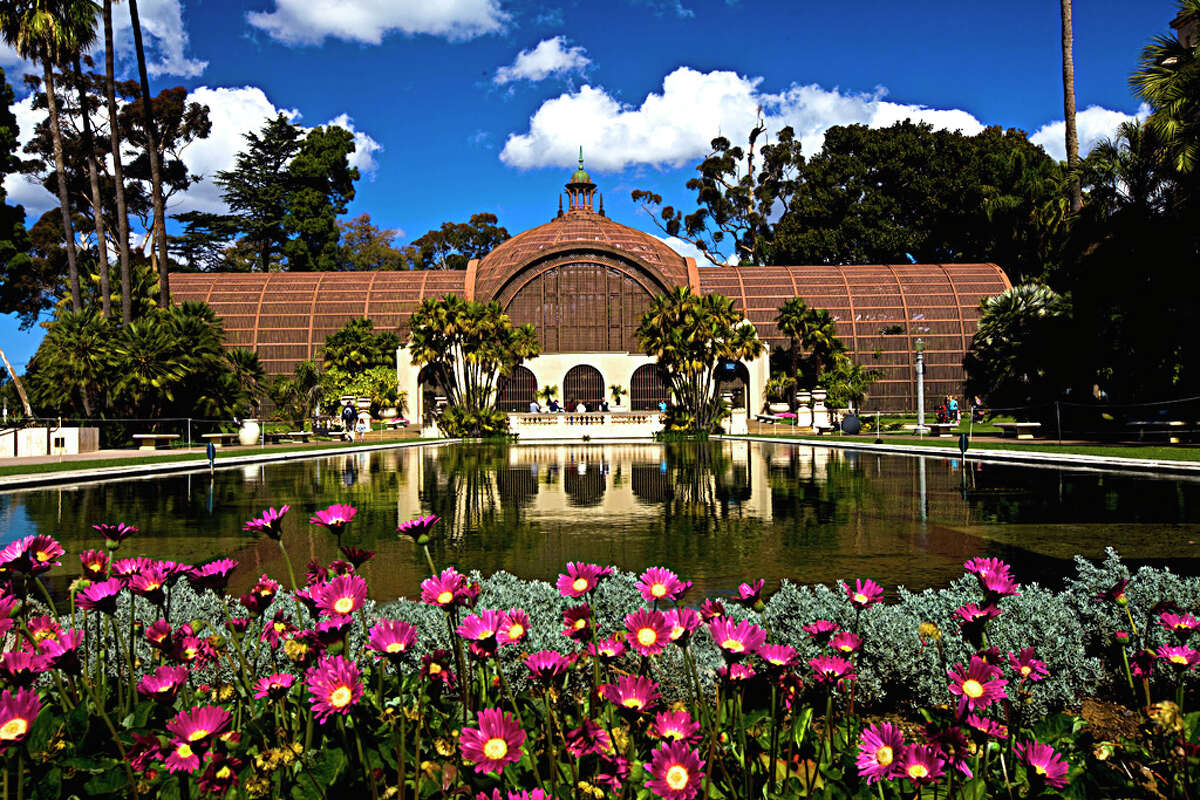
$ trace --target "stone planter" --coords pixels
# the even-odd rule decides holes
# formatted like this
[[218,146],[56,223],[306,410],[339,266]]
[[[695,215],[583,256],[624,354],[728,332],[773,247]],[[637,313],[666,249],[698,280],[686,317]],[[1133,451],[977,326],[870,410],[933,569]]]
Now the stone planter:
[[241,444],[248,446],[258,444],[261,437],[261,428],[257,419],[244,419],[238,433],[238,439]]
[[768,405],[768,410],[773,414],[779,414],[790,411],[790,407],[788,403],[784,402],[773,402]]
[[381,408],[379,412],[379,418],[386,420],[393,419],[399,416],[398,408],[394,407],[387,407],[385,408]]

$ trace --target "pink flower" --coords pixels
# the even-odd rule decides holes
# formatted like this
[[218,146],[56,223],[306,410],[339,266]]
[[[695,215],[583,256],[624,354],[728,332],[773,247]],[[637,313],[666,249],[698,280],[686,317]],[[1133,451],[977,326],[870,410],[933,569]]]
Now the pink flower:
[[527,613],[521,609],[511,609],[503,615],[498,634],[498,640],[501,647],[519,644],[527,638],[531,622]]
[[647,731],[653,738],[686,741],[699,740],[700,723],[694,721],[687,711],[665,711],[657,713],[655,720]]
[[808,634],[810,639],[819,644],[824,644],[838,630],[838,626],[834,623],[828,620],[821,619],[801,627]]
[[138,532],[138,528],[124,523],[100,523],[92,526],[94,530],[99,531],[106,541],[107,546],[112,550],[125,539]]
[[900,776],[900,759],[904,752],[905,744],[903,735],[899,728],[891,723],[881,723],[871,725],[864,729],[860,735],[859,752],[856,761],[860,777],[866,778],[868,784],[873,784],[882,779],[889,779]]
[[848,661],[838,656],[823,655],[810,659],[809,665],[814,671],[816,680],[820,683],[835,683],[839,685],[845,680],[854,680],[853,665]]
[[66,553],[61,544],[51,537],[43,535],[38,535],[29,538],[23,555],[29,572],[35,575],[43,573],[55,566],[61,566],[60,557]]
[[1155,653],[1159,659],[1165,660],[1180,669],[1190,669],[1200,662],[1200,652],[1186,646],[1169,645],[1157,648]]
[[129,578],[129,587],[132,593],[144,598],[155,605],[162,606],[165,601],[165,588],[168,578],[168,573],[161,565],[152,564]]
[[470,642],[471,651],[478,656],[487,657],[495,653],[499,645],[498,634],[501,626],[504,621],[504,613],[497,610],[483,610],[476,614],[472,614],[466,617],[457,629],[457,633]]
[[7,651],[0,654],[0,674],[6,684],[25,687],[31,686],[44,672],[47,666],[45,657],[38,653],[26,651]]
[[648,602],[656,602],[662,600],[677,600],[692,586],[691,582],[682,582],[675,573],[665,568],[659,567],[650,567],[642,574],[636,586],[644,600]]
[[567,573],[558,575],[556,586],[563,596],[569,598],[577,598],[595,590],[601,578],[612,575],[613,571],[611,567],[602,567],[598,565],[581,562],[567,562]]
[[248,593],[241,595],[239,599],[248,612],[256,616],[265,612],[275,597],[281,585],[264,574],[263,574]]
[[721,667],[716,670],[716,674],[723,680],[734,682],[746,681],[753,677],[756,673],[752,667],[746,664],[738,663],[732,663]]
[[899,763],[899,772],[916,785],[932,784],[941,778],[944,773],[945,760],[938,747],[929,745],[910,745],[905,747]]
[[282,641],[290,638],[299,629],[287,620],[282,609],[277,611],[272,620],[264,622],[259,641],[267,642],[273,650],[278,647]]
[[1018,654],[1008,653],[1008,660],[1013,670],[1019,675],[1022,682],[1026,681],[1035,682],[1043,679],[1049,675],[1046,663],[1034,658],[1034,647],[1022,649]]
[[359,669],[354,663],[339,655],[322,657],[306,674],[306,685],[309,691],[314,714],[318,721],[324,723],[332,713],[349,714],[352,707],[361,699],[363,692]]
[[253,686],[255,699],[276,699],[286,696],[295,682],[295,676],[285,673],[275,673],[268,676],[258,679]]
[[76,596],[76,602],[79,607],[85,610],[96,610],[106,614],[115,613],[117,598],[123,587],[120,579],[110,577],[110,579],[93,584],[79,591]]
[[84,577],[94,581],[98,580],[102,580],[107,572],[110,560],[108,554],[103,551],[94,549],[85,551],[80,554],[80,559]]
[[1034,741],[1017,743],[1014,748],[1018,756],[1031,772],[1030,778],[1034,781],[1040,780],[1046,784],[1059,788],[1066,786],[1069,766],[1062,756],[1051,747]]
[[188,711],[181,711],[165,725],[167,730],[175,735],[176,741],[188,742],[194,748],[201,747],[226,731],[232,721],[229,712],[221,708],[213,706],[197,706]]
[[450,652],[443,649],[438,649],[431,653],[427,653],[421,657],[421,665],[420,675],[424,678],[444,687],[451,687],[455,685],[456,681],[455,673],[450,669]]
[[580,727],[566,733],[566,744],[568,753],[577,759],[590,754],[597,755],[611,751],[613,746],[609,734],[598,723],[585,719]]
[[164,703],[173,703],[181,687],[187,683],[189,672],[188,668],[183,666],[159,666],[154,673],[144,676],[137,685],[137,692],[145,697]]
[[989,664],[977,656],[972,656],[969,665],[956,664],[947,674],[951,681],[948,687],[951,693],[959,697],[957,713],[961,718],[968,709],[973,712],[986,707],[997,701],[1008,698],[1004,687],[1008,681],[1000,678],[1000,668]]
[[549,683],[565,673],[572,663],[570,659],[555,651],[543,650],[526,657],[525,663],[534,679]]
[[1007,727],[989,718],[975,714],[968,714],[965,721],[968,726],[987,737],[995,738],[1003,740],[1007,740],[1009,736]]
[[843,653],[850,654],[857,652],[861,648],[862,640],[858,635],[851,632],[840,632],[831,638],[831,646],[836,650]]
[[413,539],[418,544],[423,545],[429,543],[430,537],[429,530],[442,519],[435,515],[427,515],[405,522],[396,527],[398,532]]
[[754,607],[762,602],[762,595],[765,585],[765,579],[758,579],[751,583],[743,583],[739,584],[737,597],[734,598],[736,602],[746,607]]
[[367,598],[368,588],[366,580],[356,575],[342,575],[334,578],[314,594],[319,610],[325,615],[344,615],[354,613],[362,607]]
[[1159,617],[1159,625],[1167,630],[1175,633],[1183,637],[1188,636],[1198,628],[1200,628],[1200,620],[1198,620],[1190,614],[1186,613],[1181,614],[1167,611],[1163,611]]
[[642,608],[625,617],[626,628],[630,634],[629,645],[642,656],[652,656],[661,653],[670,642],[672,627],[667,621],[665,614],[661,611]]
[[1128,601],[1126,594],[1126,590],[1130,582],[1128,579],[1121,578],[1112,587],[1097,594],[1096,599],[1112,602],[1121,605],[1126,605]]
[[758,648],[758,655],[771,667],[777,669],[785,669],[795,663],[797,652],[794,648],[786,645],[772,644],[764,644]]
[[587,651],[590,656],[609,661],[617,659],[624,654],[626,647],[623,639],[613,636],[595,642],[588,645]]
[[409,651],[416,642],[417,630],[415,626],[407,622],[388,619],[382,619],[371,629],[368,639],[367,648],[377,653],[379,658],[387,658],[395,664]]
[[221,558],[200,566],[192,568],[186,576],[194,589],[198,592],[209,590],[215,593],[222,592],[226,587],[230,577],[238,565],[237,561],[227,558]]
[[351,564],[354,570],[358,570],[365,563],[375,557],[375,552],[354,546],[350,545],[340,545],[339,550]]
[[742,658],[754,652],[766,642],[766,631],[744,619],[735,625],[727,618],[718,618],[709,623],[709,632],[715,644],[722,650],[723,654],[730,658]]
[[426,579],[421,584],[421,598],[423,602],[445,608],[454,604],[460,592],[464,590],[467,584],[467,578],[452,568],[447,568],[440,575]]
[[865,581],[856,578],[854,589],[847,585],[845,588],[848,599],[855,608],[863,609],[868,608],[880,602],[883,597],[883,588],[870,578]]
[[75,629],[69,629],[61,632],[56,638],[44,640],[41,646],[41,651],[47,660],[48,665],[69,674],[78,674],[82,668],[79,660],[78,649],[83,639],[82,631]]
[[355,507],[343,504],[333,504],[327,508],[319,511],[309,520],[310,524],[323,526],[336,536],[340,537],[344,529],[353,519],[357,512]]
[[0,753],[6,752],[9,747],[24,741],[40,710],[40,701],[36,690],[25,688],[19,688],[14,691],[6,690],[0,693]]
[[590,607],[585,604],[567,609],[563,615],[564,630],[562,634],[578,641],[586,641],[592,637],[592,616]]
[[478,728],[462,728],[460,735],[460,748],[464,760],[475,764],[475,771],[480,774],[494,771],[500,775],[504,767],[519,762],[522,756],[522,747],[527,735],[520,727],[515,717],[495,708],[478,711]]
[[265,534],[274,539],[279,540],[282,535],[282,521],[285,514],[291,509],[285,504],[278,509],[271,507],[262,512],[261,516],[246,521],[243,526],[243,531],[258,534]]
[[686,742],[672,741],[664,744],[654,751],[650,760],[645,766],[647,772],[652,776],[645,784],[654,794],[666,800],[692,800],[699,791],[704,775],[703,769],[705,762],[700,760],[698,752],[692,749]]
[[620,675],[615,683],[604,684],[600,688],[601,695],[620,708],[636,712],[642,712],[647,711],[657,704],[658,698],[657,684],[652,680],[642,676]]
[[722,603],[718,600],[707,599],[701,604],[699,612],[701,617],[704,622],[711,622],[712,620],[726,615],[726,609]]
[[678,607],[665,611],[666,622],[671,626],[670,641],[684,645],[701,623],[701,617],[694,609]]

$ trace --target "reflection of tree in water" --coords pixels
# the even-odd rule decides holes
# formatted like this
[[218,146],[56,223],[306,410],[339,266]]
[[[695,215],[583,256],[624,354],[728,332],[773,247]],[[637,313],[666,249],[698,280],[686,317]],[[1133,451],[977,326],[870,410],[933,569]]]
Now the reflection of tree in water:
[[836,538],[840,527],[852,519],[873,512],[882,514],[890,497],[894,498],[900,494],[871,481],[859,465],[857,457],[844,457],[839,451],[828,451],[823,463],[805,462],[805,457],[812,458],[811,450],[793,447],[786,466],[771,459],[768,474],[773,518],[790,534],[788,544],[797,544]]
[[452,540],[460,540],[467,532],[477,530],[501,517],[512,515],[515,519],[519,511],[518,503],[503,503],[498,473],[508,469],[508,456],[509,448],[507,444],[475,444],[438,448],[436,459],[427,459],[424,463],[424,480],[421,500],[423,505],[443,519],[443,535]]
[[581,462],[566,467],[564,474],[564,488],[571,505],[586,507],[600,504],[604,494],[606,482],[602,464],[598,462]]

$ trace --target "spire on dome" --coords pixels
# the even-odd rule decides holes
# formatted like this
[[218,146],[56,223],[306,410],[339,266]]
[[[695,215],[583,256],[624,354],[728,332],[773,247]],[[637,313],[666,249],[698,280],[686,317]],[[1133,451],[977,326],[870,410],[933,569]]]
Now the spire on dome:
[[596,191],[596,186],[583,166],[582,145],[579,149],[579,166],[566,185],[569,202],[569,211],[593,211],[592,201]]

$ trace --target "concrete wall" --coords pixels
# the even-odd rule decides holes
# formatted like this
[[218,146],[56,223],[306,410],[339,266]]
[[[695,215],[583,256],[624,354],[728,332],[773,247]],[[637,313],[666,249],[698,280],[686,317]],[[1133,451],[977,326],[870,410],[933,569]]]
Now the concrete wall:
[[81,427],[42,428],[26,428],[0,432],[0,458],[57,455],[69,455],[97,451],[99,447],[98,427]]

